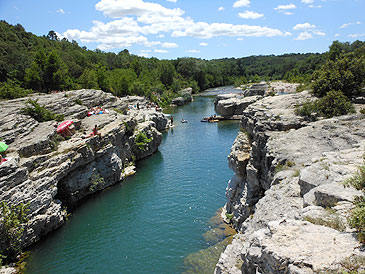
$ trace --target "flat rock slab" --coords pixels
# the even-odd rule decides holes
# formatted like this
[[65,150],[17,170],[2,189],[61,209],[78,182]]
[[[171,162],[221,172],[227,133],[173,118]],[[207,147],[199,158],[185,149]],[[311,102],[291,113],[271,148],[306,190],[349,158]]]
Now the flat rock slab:
[[[282,220],[268,223],[268,228],[260,230],[252,234],[244,249],[243,256],[245,262],[248,266],[249,270],[257,269],[260,273],[296,273],[289,270],[294,269],[300,266],[302,273],[312,273],[330,268],[334,268],[347,258],[355,254],[361,254],[358,248],[359,244],[351,234],[343,233],[327,227],[315,225],[307,222],[292,220]],[[256,272],[242,271],[245,273],[254,273]]]

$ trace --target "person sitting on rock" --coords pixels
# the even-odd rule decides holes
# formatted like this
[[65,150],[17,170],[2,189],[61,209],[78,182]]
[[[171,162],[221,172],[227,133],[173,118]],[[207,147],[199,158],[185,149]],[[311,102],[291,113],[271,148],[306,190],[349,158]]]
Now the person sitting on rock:
[[83,138],[87,138],[92,137],[98,135],[100,137],[101,137],[101,133],[99,132],[98,131],[98,127],[96,124],[92,131],[89,135],[83,137]]
[[6,161],[7,161],[7,159],[2,157],[1,153],[0,155],[0,164],[1,164]]

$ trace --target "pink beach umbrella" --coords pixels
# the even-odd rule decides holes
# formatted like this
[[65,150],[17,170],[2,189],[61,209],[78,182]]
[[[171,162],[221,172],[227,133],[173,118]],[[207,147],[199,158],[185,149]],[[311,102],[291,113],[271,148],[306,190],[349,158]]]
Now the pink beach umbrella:
[[58,124],[57,131],[59,133],[60,133],[64,131],[66,129],[72,124],[73,124],[73,121],[72,120],[68,120],[63,122],[59,125]]

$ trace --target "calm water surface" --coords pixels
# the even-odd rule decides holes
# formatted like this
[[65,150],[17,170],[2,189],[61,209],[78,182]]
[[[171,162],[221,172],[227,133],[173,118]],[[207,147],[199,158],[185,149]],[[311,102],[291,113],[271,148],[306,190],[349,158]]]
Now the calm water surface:
[[[215,124],[200,122],[201,118],[214,114],[213,98],[197,96],[193,102],[185,106],[171,110],[176,126],[164,134],[164,138],[158,152],[137,164],[137,174],[118,184],[83,201],[70,217],[66,224],[32,247],[28,263],[27,273],[181,273],[187,270],[184,264],[184,258],[192,253],[208,247],[202,236],[209,228],[208,221],[225,202],[225,189],[227,181],[234,173],[227,168],[227,156],[239,129],[238,122],[222,122]],[[189,121],[185,124],[179,123],[182,118]]]

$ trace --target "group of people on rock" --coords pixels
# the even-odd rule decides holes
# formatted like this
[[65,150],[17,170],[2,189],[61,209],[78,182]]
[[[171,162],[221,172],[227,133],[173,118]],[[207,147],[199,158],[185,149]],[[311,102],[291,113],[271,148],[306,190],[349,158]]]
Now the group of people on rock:
[[87,115],[88,115],[88,117],[92,115],[96,115],[100,114],[109,113],[109,110],[105,109],[101,107],[94,107],[90,109]]

